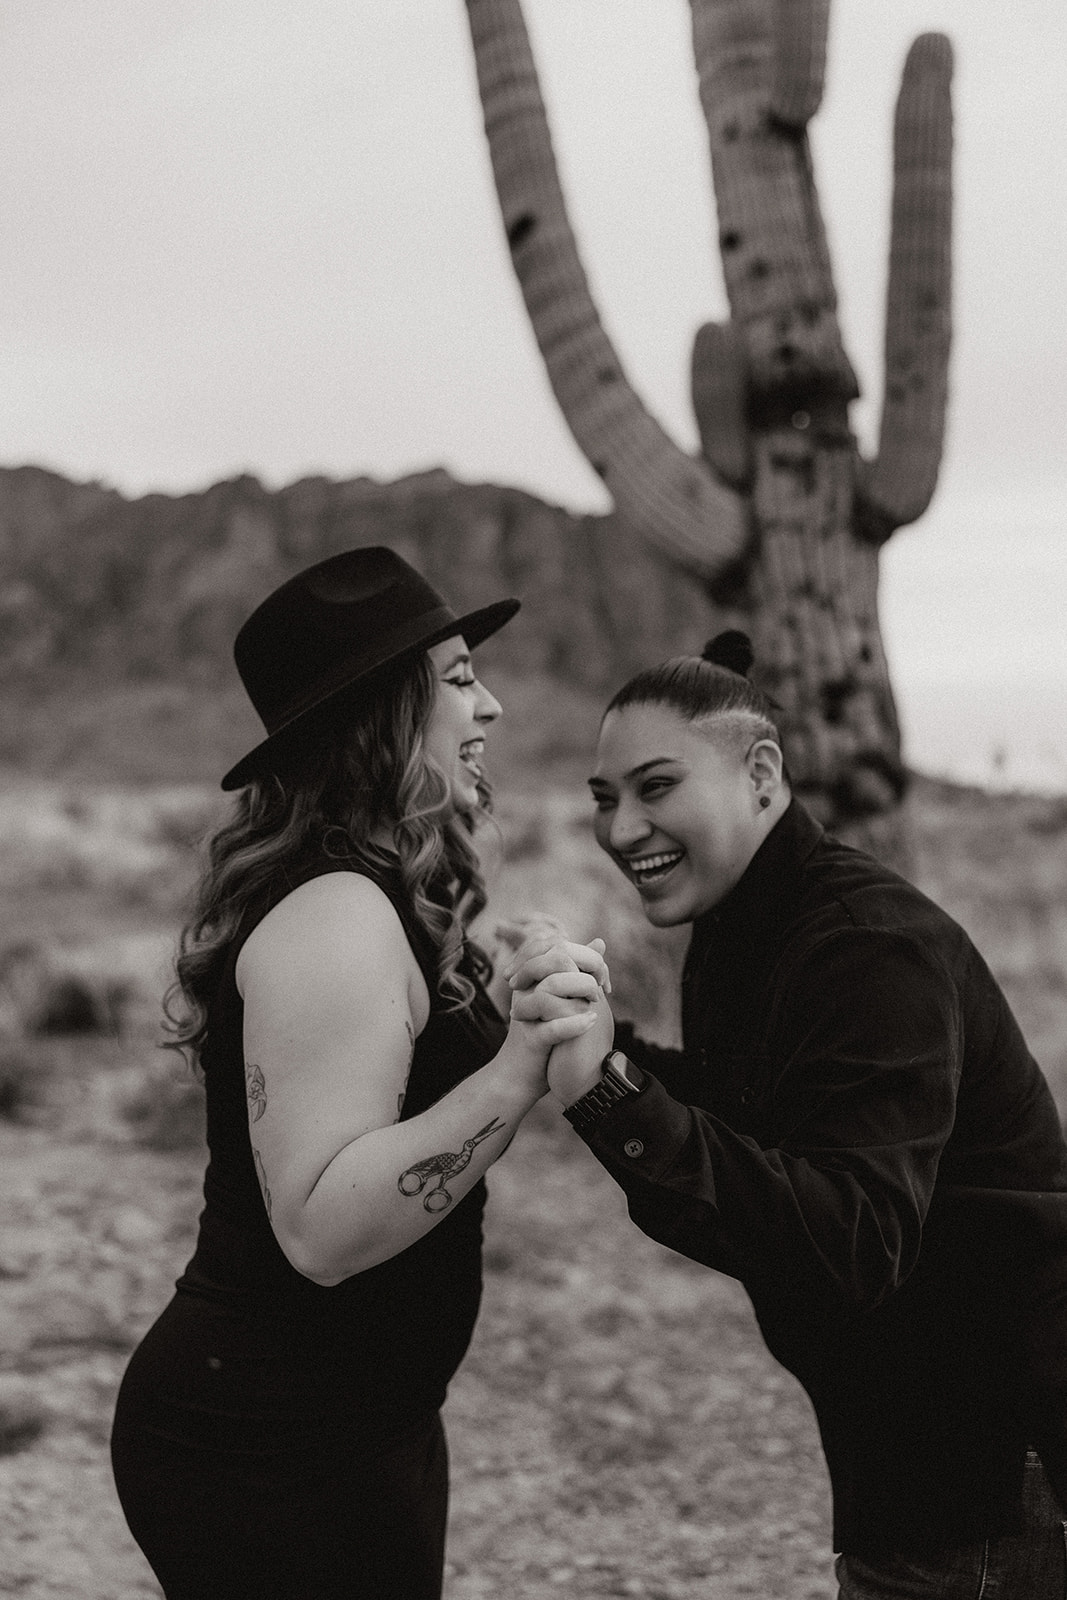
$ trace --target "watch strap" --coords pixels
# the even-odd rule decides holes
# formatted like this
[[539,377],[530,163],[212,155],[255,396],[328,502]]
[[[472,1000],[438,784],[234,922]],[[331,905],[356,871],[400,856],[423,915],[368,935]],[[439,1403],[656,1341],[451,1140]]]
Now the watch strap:
[[610,1051],[601,1064],[601,1080],[576,1101],[564,1109],[564,1116],[579,1133],[586,1131],[594,1125],[618,1102],[641,1092],[644,1086],[644,1075],[621,1051]]

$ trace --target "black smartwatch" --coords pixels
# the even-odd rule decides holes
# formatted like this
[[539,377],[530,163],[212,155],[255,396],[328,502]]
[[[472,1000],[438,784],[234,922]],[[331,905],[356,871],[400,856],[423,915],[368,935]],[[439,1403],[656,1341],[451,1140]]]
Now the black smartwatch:
[[597,1122],[610,1108],[621,1100],[641,1092],[645,1086],[645,1075],[621,1051],[611,1050],[601,1064],[602,1080],[563,1111],[564,1116],[578,1132],[585,1132]]

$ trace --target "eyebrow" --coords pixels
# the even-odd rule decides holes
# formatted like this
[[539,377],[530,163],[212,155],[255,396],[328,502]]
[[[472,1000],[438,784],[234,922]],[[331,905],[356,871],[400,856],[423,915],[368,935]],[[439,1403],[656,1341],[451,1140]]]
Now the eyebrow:
[[[680,765],[679,758],[669,757],[658,757],[640,764],[624,774],[624,781],[638,777],[654,767],[664,764]],[[606,787],[608,781],[595,775],[587,780],[589,786]]]
[[471,655],[467,652],[461,652],[454,657],[447,665],[438,670],[442,675],[452,670],[457,666],[462,665],[471,665]]

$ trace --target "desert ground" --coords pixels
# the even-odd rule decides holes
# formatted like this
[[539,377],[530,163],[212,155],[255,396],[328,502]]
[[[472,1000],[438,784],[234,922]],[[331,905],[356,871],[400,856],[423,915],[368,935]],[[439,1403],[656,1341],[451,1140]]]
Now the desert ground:
[[[159,1593],[114,1501],[106,1452],[112,1401],[127,1355],[163,1303],[192,1246],[203,1157],[199,1084],[178,1057],[159,1049],[159,1004],[201,837],[221,811],[212,785],[9,767],[0,786],[0,1132],[5,1198],[0,1260],[0,1592],[36,1600],[139,1600]],[[447,1416],[454,1469],[447,1599],[643,1596],[650,1600],[828,1600],[833,1594],[827,1485],[810,1408],[800,1389],[764,1352],[740,1286],[650,1243],[628,1223],[620,1194],[549,1105],[540,1106],[491,1175],[485,1306],[472,1351],[452,1388]],[[915,877],[969,928],[1002,981],[1063,1108],[1067,1109],[1067,799],[989,795],[921,779],[914,790]],[[539,771],[505,783],[487,850],[493,886],[492,918],[535,907],[560,914],[580,935],[608,938],[619,1005],[665,1040],[676,1027],[670,989],[680,943],[648,932],[593,844],[587,803],[574,785]]]

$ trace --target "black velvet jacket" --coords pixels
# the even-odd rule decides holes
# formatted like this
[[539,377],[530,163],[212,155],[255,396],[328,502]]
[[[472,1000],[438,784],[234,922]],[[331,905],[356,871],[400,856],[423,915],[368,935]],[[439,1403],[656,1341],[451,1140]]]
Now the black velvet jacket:
[[632,1218],[647,1234],[685,1255],[742,1280],[769,1348],[805,1387],[817,1415],[833,1487],[835,1548],[854,1553],[960,1542],[1018,1528],[1024,1449],[1037,1443],[1063,1496],[1067,1481],[1067,1149],[1050,1092],[993,977],[962,929],[906,881],[830,836],[794,801],[727,899],[695,924],[682,982],[683,1051],[646,1046],[621,1024],[615,1042],[651,1075],[644,1092],[613,1107],[584,1137],[625,1191]]

